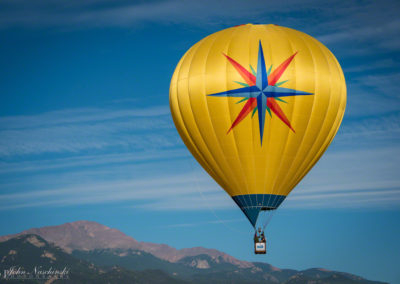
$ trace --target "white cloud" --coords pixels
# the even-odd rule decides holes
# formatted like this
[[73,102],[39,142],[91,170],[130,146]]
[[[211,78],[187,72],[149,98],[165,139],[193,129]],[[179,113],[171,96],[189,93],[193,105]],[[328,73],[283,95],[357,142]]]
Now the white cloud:
[[195,174],[189,172],[185,173],[162,177],[125,180],[117,179],[100,182],[91,181],[85,184],[80,183],[71,185],[67,187],[57,188],[46,190],[28,191],[4,194],[0,195],[0,206],[3,210],[15,208],[45,206],[64,206],[82,204],[89,204],[131,201],[134,207],[135,201],[140,203],[145,202],[149,204],[162,201],[166,204],[171,200],[177,201],[194,198],[199,199],[201,195],[193,188],[193,183],[200,187],[203,194],[212,194],[216,192],[216,186],[207,179],[199,180]]
[[[242,2],[236,2],[234,6],[227,1],[212,2],[208,0],[200,2],[196,1],[174,0],[156,1],[139,2],[135,3],[122,1],[117,1],[112,4],[108,3],[104,4],[94,1],[91,4],[84,7],[77,1],[71,1],[71,5],[66,5],[59,7],[50,1],[46,1],[51,5],[31,4],[34,2],[28,1],[19,1],[15,3],[10,3],[1,15],[0,20],[0,26],[6,27],[13,26],[77,26],[89,26],[93,27],[100,26],[131,26],[143,22],[153,22],[176,23],[186,22],[195,23],[199,21],[203,24],[207,24],[207,20],[211,21],[220,18],[242,18],[252,15],[256,15],[260,13],[259,9],[254,9],[254,5],[258,7],[265,5],[252,0],[253,6]],[[25,5],[25,9],[21,8]]]
[[375,71],[378,70],[392,69],[396,68],[397,64],[393,59],[394,58],[386,58],[384,59],[380,59],[376,61],[363,63],[350,67],[344,67],[344,70],[345,74],[356,73],[362,73],[373,70]]
[[93,27],[116,26],[130,27],[146,23],[182,23],[200,26],[211,25],[231,25],[253,21],[269,23],[274,21],[291,26],[307,27],[317,32],[328,29],[335,31],[332,35],[324,35],[326,39],[339,38],[348,38],[348,34],[342,32],[350,29],[357,32],[357,29],[366,30],[365,35],[369,28],[373,31],[385,31],[382,26],[390,19],[396,19],[398,5],[396,1],[365,1],[361,4],[352,2],[332,1],[328,4],[320,1],[310,0],[260,1],[253,0],[243,1],[224,0],[216,1],[206,0],[202,1],[186,0],[140,1],[133,2],[125,1],[115,1],[111,2],[102,0],[82,1],[55,2],[50,0],[38,1],[18,0],[8,1],[0,2],[0,27],[11,27],[18,26],[29,27],[56,26]]
[[[187,170],[188,165],[195,162],[181,144],[177,142],[178,147],[154,148],[147,142],[145,151],[119,152],[100,151],[94,154],[86,153],[31,160],[17,159],[0,162],[0,173],[3,177],[0,207],[4,210],[15,208],[45,206],[71,206],[79,204],[96,204],[114,202],[127,202],[138,208],[145,210],[186,210],[231,209],[235,206],[231,199],[196,165],[194,172]],[[365,207],[372,206],[380,208],[399,206],[400,179],[397,174],[400,154],[400,150],[397,145],[386,141],[395,141],[400,135],[400,120],[397,113],[386,116],[370,117],[360,120],[349,120],[341,130],[336,140],[338,145],[357,146],[353,151],[346,147],[328,152],[311,172],[287,199],[285,207],[307,208],[314,207]],[[133,115],[128,111],[92,110],[89,116],[81,109],[48,113],[26,118],[16,117],[6,118],[15,123],[15,128],[11,122],[1,133],[21,133],[21,137],[9,135],[8,144],[3,142],[3,153],[42,153],[54,147],[61,147],[60,151],[79,151],[78,143],[83,143],[91,150],[96,144],[105,145],[114,141],[108,137],[116,134],[119,139],[128,139],[130,130],[140,136],[147,131],[129,126],[139,120],[153,132],[153,127],[159,127],[158,119],[165,120],[164,108],[147,110],[146,117]],[[166,134],[178,140],[178,136],[169,125],[161,126],[160,139],[164,140]],[[362,141],[384,142],[385,147],[367,148],[368,144],[362,145]],[[68,146],[63,139],[47,142],[48,137],[57,137],[68,138]],[[18,143],[36,150],[30,151],[18,149]],[[53,120],[54,125],[45,125],[47,120]],[[168,159],[173,159],[172,166],[168,166]],[[158,174],[149,178],[150,171]],[[16,179],[8,178],[15,175],[20,178]],[[76,135],[79,139],[71,141]],[[156,145],[160,142],[152,140]]]
[[[146,110],[143,114],[124,110],[91,109],[89,116],[83,109],[54,112],[25,117],[8,117],[5,129],[0,126],[0,136],[7,137],[0,144],[0,153],[10,155],[18,153],[20,158],[4,160],[0,163],[0,173],[3,177],[0,209],[5,210],[27,207],[54,206],[72,206],[82,204],[127,203],[134,207],[146,210],[208,210],[235,209],[235,203],[201,170],[187,171],[188,164],[195,162],[188,155],[172,126],[172,121],[166,123],[165,107]],[[393,141],[398,141],[400,130],[400,121],[398,113],[387,115],[347,121],[336,139],[338,145],[350,145],[358,148],[352,150],[347,147],[328,152],[311,172],[287,199],[283,206],[290,208],[362,207],[387,208],[399,207],[400,179],[398,172],[400,149]],[[160,132],[158,141],[153,140],[149,143],[143,143],[146,147],[141,152],[138,145],[135,151],[84,153],[72,155],[67,151],[75,151],[118,145],[118,140],[134,139],[139,136],[144,140],[148,132],[154,140],[154,130]],[[35,153],[43,153],[47,151],[60,151],[67,156],[46,157],[29,160],[20,159],[22,154]],[[168,144],[172,148],[155,146],[165,139],[177,142]],[[370,149],[366,147],[379,140],[384,144]],[[177,160],[182,158],[186,161],[177,168]],[[364,141],[369,141],[370,144],[360,145]],[[136,128],[135,123],[141,123],[140,127]],[[174,160],[168,165],[169,158]],[[149,177],[149,173],[158,173]],[[17,179],[8,178],[17,175]],[[119,136],[115,141],[112,136]],[[48,142],[49,137],[54,139]]]
[[5,161],[0,162],[0,174],[21,173],[27,172],[28,173],[38,173],[53,170],[72,170],[75,168],[105,166],[112,167],[115,165],[139,163],[181,158],[190,156],[188,151],[184,149],[159,149],[156,151],[149,151],[130,153],[118,153],[114,154],[102,153],[95,155],[83,155],[75,157],[44,159],[32,161],[5,162]]
[[[382,47],[381,43],[385,38],[388,34],[398,34],[400,27],[400,21],[395,18],[390,17],[385,22],[383,18],[379,20],[384,21],[381,25],[374,22],[369,23],[365,22],[366,18],[362,17],[359,21],[356,26],[352,26],[346,29],[341,29],[341,31],[328,34],[323,36],[319,36],[318,39],[323,42],[329,45],[333,43],[354,41],[359,42],[364,42],[369,41],[373,45],[378,47]],[[391,47],[398,48],[397,44]],[[383,17],[384,13],[379,16]],[[388,41],[393,39],[387,38]],[[392,10],[387,12],[393,12]],[[394,19],[396,20],[391,20],[390,18]],[[350,19],[355,16],[353,15]]]
[[400,23],[397,16],[400,6],[398,1],[364,1],[363,3],[349,2],[331,2],[335,9],[331,9],[331,5],[325,5],[321,14],[326,16],[315,27],[316,34],[318,34],[317,38],[329,46],[333,46],[341,51],[354,57],[365,55],[365,51],[369,54],[391,51],[396,51],[399,46],[398,38]]
[[398,175],[398,168],[400,157],[400,147],[394,147],[392,148],[376,149],[350,150],[338,152],[328,152],[315,167],[294,190],[287,199],[284,206],[290,207],[303,208],[315,207],[322,208],[356,208],[361,207],[368,208],[372,206],[380,209],[389,207],[394,208],[400,208],[400,178]]
[[42,128],[60,125],[71,124],[70,125],[94,122],[100,122],[109,120],[114,121],[123,118],[123,119],[132,118],[144,118],[168,116],[170,114],[170,110],[168,106],[157,106],[153,107],[143,108],[119,109],[89,108],[81,108],[67,109],[47,112],[34,115],[29,115],[7,116],[0,117],[0,130],[13,129],[29,129]]
[[363,118],[364,116],[385,115],[392,112],[398,112],[400,109],[400,102],[398,98],[398,94],[390,91],[399,87],[393,85],[395,81],[386,85],[375,84],[371,86],[371,83],[367,83],[363,80],[367,80],[366,76],[362,76],[353,82],[347,82],[347,97],[346,116]]
[[197,227],[203,225],[207,225],[212,224],[219,225],[229,223],[243,222],[244,219],[242,218],[230,219],[221,219],[217,218],[217,220],[208,221],[202,222],[186,223],[174,224],[162,226],[165,227],[171,228],[184,227]]
[[[400,85],[395,83],[400,81],[400,72],[395,73],[377,74],[370,74],[356,79],[357,83],[368,88],[372,88],[372,92],[376,94],[376,96],[380,96],[384,95],[398,99],[400,98]],[[397,104],[400,105],[400,103]]]
[[335,142],[355,148],[366,147],[364,146],[375,147],[377,142],[386,144],[387,145],[396,144],[400,136],[400,114],[396,112],[394,113],[390,113],[386,115],[372,116],[367,116],[361,119],[359,118],[345,117],[340,130],[339,135],[335,138]]
[[122,109],[118,110],[102,109],[77,109],[58,111],[30,116],[24,116],[4,117],[0,118],[0,156],[26,155],[46,153],[58,153],[69,152],[76,153],[82,151],[94,151],[114,147],[121,147],[139,150],[170,147],[181,143],[177,136],[170,116],[168,107],[163,106],[139,110]]
[[[94,204],[122,202],[136,208],[140,208],[144,210],[181,210],[185,211],[200,210],[235,210],[235,204],[227,194],[221,189],[204,172],[183,172],[162,176],[144,177],[140,179],[124,179],[120,177],[109,178],[105,181],[89,180],[84,183],[71,184],[61,188],[25,191],[0,195],[0,208],[6,210],[24,207],[53,206],[71,206],[81,204]],[[400,178],[397,171],[399,160],[400,148],[387,148],[373,151],[366,150],[333,152],[327,154],[296,189],[292,192],[284,203],[283,208],[368,208],[372,206],[377,209],[396,208],[400,207]]]

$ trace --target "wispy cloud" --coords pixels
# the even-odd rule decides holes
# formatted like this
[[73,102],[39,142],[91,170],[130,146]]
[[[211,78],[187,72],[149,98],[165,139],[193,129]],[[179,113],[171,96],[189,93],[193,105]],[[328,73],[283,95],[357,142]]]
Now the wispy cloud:
[[306,208],[312,207],[321,208],[357,208],[362,207],[367,208],[371,206],[375,208],[400,208],[400,178],[397,174],[400,154],[400,147],[393,147],[393,148],[353,150],[329,153],[324,157],[304,180],[291,194],[285,202],[285,207]]
[[[28,191],[16,193],[0,194],[0,206],[3,210],[28,207],[49,206],[68,206],[82,204],[91,204],[117,202],[131,202],[132,206],[154,210],[154,208],[161,210],[174,209],[186,209],[193,210],[204,209],[206,205],[192,206],[195,204],[201,204],[202,194],[208,195],[207,202],[211,199],[222,200],[226,197],[221,195],[216,186],[208,179],[200,179],[191,172],[182,174],[161,177],[150,179],[149,178],[125,180],[117,179],[99,182],[90,182],[86,184],[76,184],[66,187],[46,190]],[[194,183],[201,188],[201,194],[192,188]],[[190,207],[185,206],[185,201],[192,201]],[[232,206],[229,202],[227,206]]]
[[[59,125],[72,124],[78,124],[94,122],[103,122],[101,121],[135,118],[141,118],[162,117],[170,115],[170,111],[168,106],[154,106],[156,107],[123,109],[81,108],[67,109],[47,112],[34,115],[5,116],[0,118],[0,130],[9,129],[14,129],[41,128]],[[135,127],[146,127],[152,122],[149,119],[146,124],[142,126],[140,125],[135,125]],[[165,127],[165,123],[161,124]]]
[[114,110],[106,109],[78,109],[58,111],[29,116],[0,117],[0,156],[25,155],[48,153],[58,153],[69,152],[76,153],[82,151],[94,151],[107,148],[118,147],[140,150],[154,148],[161,148],[170,147],[181,143],[175,134],[168,108],[163,106],[139,110],[131,109]]
[[392,0],[354,2],[335,0],[328,3],[321,1],[305,0],[269,1],[230,1],[226,0],[218,1],[207,0],[203,1],[176,0],[141,1],[131,2],[123,0],[110,2],[102,0],[82,1],[55,2],[50,0],[38,1],[19,0],[15,1],[8,0],[0,2],[0,28],[19,27],[29,28],[50,27],[74,28],[78,29],[90,27],[140,27],[147,24],[160,23],[165,25],[172,24],[182,24],[202,27],[211,25],[217,27],[233,25],[250,22],[273,23],[296,28],[304,31],[316,37],[324,43],[338,51],[340,56],[364,56],[373,53],[395,52],[399,49],[400,45],[398,12],[400,8],[398,1]]
[[[157,176],[129,179],[120,176],[110,177],[103,181],[91,180],[75,183],[62,187],[43,190],[35,190],[5,193],[0,196],[0,209],[7,210],[27,207],[60,206],[73,206],[83,204],[121,203],[136,208],[140,208],[144,210],[181,210],[185,211],[202,210],[237,210],[231,198],[221,189],[205,173],[196,171],[188,172],[172,173],[166,176]],[[296,189],[289,196],[282,207],[291,208],[368,208],[372,206],[380,209],[400,207],[400,180],[397,173],[398,158],[400,153],[400,148],[388,148],[372,152],[368,150],[334,152],[328,153]]]
[[[366,116],[381,115],[386,115],[386,114],[400,111],[400,101],[396,92],[399,88],[396,84],[398,75],[391,74],[379,75],[364,75],[353,78],[347,82],[347,87],[348,99],[346,109],[346,116],[355,117],[359,117],[361,118]],[[371,82],[366,81],[371,78]],[[395,79],[392,81],[389,79]]]
[[[364,1],[361,6],[356,3],[339,1],[332,1],[328,4],[323,2],[310,0],[263,1],[250,0],[245,2],[224,0],[218,1],[205,0],[200,2],[187,0],[138,1],[134,3],[122,0],[110,2],[102,0],[82,1],[55,2],[50,0],[38,1],[19,0],[15,1],[6,0],[1,2],[0,27],[10,27],[21,26],[25,27],[62,26],[88,27],[121,26],[126,27],[146,23],[186,23],[202,26],[206,25],[235,24],[239,21],[263,21],[267,23],[272,21],[310,28],[318,26],[335,31],[331,34],[320,36],[328,41],[348,39],[348,33],[341,32],[352,28],[356,31],[361,29],[360,34],[366,34],[370,26],[378,33],[379,29],[383,30],[382,23],[387,23],[386,19],[396,19],[396,1]],[[371,19],[371,13],[375,19],[369,23],[365,19]],[[315,17],[308,17],[309,13],[313,13]],[[378,23],[375,28],[373,23]],[[388,23],[388,28],[392,27]]]
[[340,134],[334,140],[343,146],[357,145],[356,149],[367,146],[375,148],[377,143],[389,145],[392,144],[396,144],[400,137],[400,112],[393,112],[385,115],[374,115],[354,118],[350,117],[345,119],[340,129]]
[[[146,22],[152,22],[175,23],[188,22],[195,23],[200,20],[202,24],[221,18],[243,18],[247,16],[260,14],[259,10],[250,7],[248,3],[236,2],[236,5],[230,5],[228,1],[213,2],[208,0],[200,2],[196,1],[188,1],[168,0],[166,1],[142,1],[134,3],[123,1],[116,1],[112,3],[101,1],[91,1],[88,5],[83,5],[78,1],[70,1],[69,5],[61,4],[57,3],[57,5],[52,1],[43,1],[46,3],[39,3],[28,1],[8,1],[2,4],[3,8],[3,12],[0,18],[0,26],[6,27],[13,26],[66,26],[89,26],[93,27],[100,26],[129,26]],[[251,1],[253,6],[261,7],[261,4],[256,1]]]
[[174,224],[163,226],[164,227],[172,228],[185,227],[195,227],[203,225],[207,225],[212,224],[219,225],[227,223],[243,222],[244,219],[242,218],[238,218],[236,219],[222,219],[209,221],[201,222],[186,223]]
[[[355,80],[357,83],[366,88],[372,89],[373,93],[380,97],[384,96],[393,97],[399,99],[400,97],[400,85],[395,83],[400,81],[400,72],[393,72],[395,73],[377,74],[369,74]],[[397,104],[400,105],[400,103]]]
[[371,70],[378,71],[382,71],[395,69],[398,65],[393,58],[384,58],[386,59],[381,59],[374,61],[367,62],[352,66],[345,66],[343,71],[347,74],[354,73],[363,73],[373,71]]
[[342,2],[329,3],[335,5],[335,10],[331,9],[330,5],[325,5],[322,13],[325,17],[316,28],[317,35],[319,33],[318,39],[329,46],[334,45],[342,51],[346,51],[353,55],[362,54],[368,48],[369,53],[374,52],[388,51],[389,50],[394,51],[398,49],[398,37],[400,22],[396,16],[400,6],[398,1],[365,1],[361,4],[353,2]]
[[[0,2],[0,27],[73,27],[77,28],[118,26],[123,28],[140,27],[147,24],[158,23],[165,25],[183,23],[187,26],[203,26],[213,25],[216,30],[226,26],[249,22],[274,23],[291,27],[304,31],[320,40],[330,48],[338,58],[344,68],[348,86],[350,116],[366,113],[382,113],[400,110],[398,97],[399,89],[397,82],[399,78],[398,69],[400,62],[395,54],[400,46],[400,22],[397,17],[400,6],[398,1],[385,0],[381,1],[366,1],[362,3],[345,1],[332,1],[328,4],[322,1],[302,1],[298,0],[278,1],[186,1],[174,0],[129,2],[124,0],[111,2],[102,0],[82,1],[55,2],[50,0],[40,1],[31,1],[25,0]],[[107,146],[108,144],[92,145],[98,148]],[[93,115],[88,109],[88,119]],[[119,115],[117,112],[108,115]],[[144,141],[137,141],[137,145]],[[24,149],[31,152],[33,149]],[[127,144],[122,142],[122,147]]]
[[112,154],[108,153],[100,153],[96,155],[82,155],[75,157],[66,157],[62,158],[58,157],[51,159],[46,158],[32,161],[0,161],[0,174],[21,173],[37,173],[55,170],[71,170],[75,168],[96,167],[105,165],[112,168],[115,165],[119,165],[148,162],[172,159],[176,159],[189,156],[190,155],[188,151],[184,149],[159,149],[156,151],[148,151],[133,153],[116,153]]
[[[397,35],[400,28],[400,21],[394,17],[386,18],[385,20],[384,15],[389,16],[388,13],[382,13],[378,15],[382,18],[379,19],[382,23],[377,24],[376,22],[368,24],[365,21],[366,18],[362,17],[359,18],[359,22],[354,26],[350,26],[350,29],[344,29],[339,32],[336,32],[321,36],[318,37],[318,39],[327,44],[331,44],[343,42],[355,41],[359,43],[364,42],[369,42],[370,44],[369,48],[371,48],[371,43],[375,47],[385,47],[389,49],[395,50],[399,48],[398,44],[400,43],[397,39],[390,38],[384,39],[389,35]],[[386,12],[393,13],[393,11],[387,10]],[[376,8],[376,6],[371,6],[371,8]],[[337,24],[335,21],[336,26],[337,28]],[[387,43],[390,41],[392,43]],[[352,17],[347,18],[351,19]]]
[[[32,116],[0,118],[0,147],[3,160],[0,164],[1,185],[0,206],[3,210],[28,207],[49,206],[73,206],[81,204],[128,203],[134,207],[146,210],[187,210],[232,209],[236,206],[227,194],[217,186],[215,182],[196,166],[190,171],[187,166],[195,162],[184,147],[173,127],[166,107],[156,107],[143,111],[99,109],[76,109],[45,113]],[[385,116],[370,116],[346,120],[336,140],[337,150],[326,154],[311,172],[289,197],[283,206],[300,208],[319,207],[365,207],[373,205],[380,208],[399,206],[400,180],[397,174],[400,150],[395,142],[400,135],[400,117],[396,112]],[[114,151],[109,147],[121,145],[120,140],[127,141],[128,148]],[[149,134],[152,140],[139,145],[133,143],[133,139],[145,139]],[[32,158],[29,154],[53,154]],[[154,141],[154,132],[159,133],[160,140]],[[349,146],[357,145],[357,150],[349,150]],[[367,147],[375,144],[379,145],[372,150]],[[154,177],[153,172],[159,173]],[[174,162],[169,164],[171,158]]]

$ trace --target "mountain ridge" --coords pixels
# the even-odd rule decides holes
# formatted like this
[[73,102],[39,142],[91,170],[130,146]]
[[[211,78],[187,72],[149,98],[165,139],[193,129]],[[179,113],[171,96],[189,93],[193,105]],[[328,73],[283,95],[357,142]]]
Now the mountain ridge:
[[174,263],[185,257],[203,254],[207,254],[214,258],[222,257],[225,261],[243,268],[248,268],[253,266],[251,262],[239,260],[227,254],[214,249],[210,249],[202,247],[198,247],[178,249],[172,247],[166,244],[159,244],[147,242],[140,242],[120,231],[116,229],[108,227],[97,222],[80,220],[81,221],[70,222],[59,225],[28,229],[16,234],[0,236],[0,242],[25,234],[37,234],[49,242],[55,244],[59,247],[63,248],[66,252],[70,253],[74,250],[90,251],[95,249],[116,248],[136,249],[150,253],[160,258]]
[[186,281],[175,278],[160,270],[152,270],[134,271],[113,265],[114,266],[104,267],[98,266],[69,254],[62,249],[49,243],[38,235],[32,234],[23,234],[0,243],[0,251],[1,259],[0,263],[1,279],[5,279],[6,283],[27,283],[36,284],[65,283],[106,284],[133,283],[137,284],[148,283],[160,284],[165,283],[178,284],[189,283]]
[[[375,283],[375,284],[384,282],[370,281],[353,274],[329,270],[321,268],[312,268],[301,271],[290,269],[281,269],[267,263],[242,261],[220,251],[201,247],[185,248],[179,250],[165,244],[160,244],[140,242],[120,231],[92,221],[77,221],[59,225],[28,229],[16,234],[0,236],[0,246],[5,242],[27,236],[38,236],[37,238],[31,237],[32,244],[41,247],[43,242],[41,239],[71,256],[98,267],[121,267],[122,271],[111,270],[111,277],[117,277],[119,272],[126,278],[131,274],[137,277],[146,277],[142,275],[136,276],[131,272],[158,269],[168,274],[164,278],[170,277],[196,283],[248,283],[319,283],[323,284],[338,283],[360,284]],[[42,257],[52,258],[52,254],[44,251]]]

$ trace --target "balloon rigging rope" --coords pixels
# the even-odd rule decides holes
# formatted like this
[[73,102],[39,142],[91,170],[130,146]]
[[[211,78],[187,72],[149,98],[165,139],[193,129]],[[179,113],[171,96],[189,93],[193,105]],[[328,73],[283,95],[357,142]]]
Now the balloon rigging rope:
[[[190,166],[194,174],[195,182],[195,186],[196,190],[199,194],[206,205],[209,211],[212,213],[219,223],[223,224],[226,228],[236,233],[247,234],[243,232],[233,228],[227,224],[227,222],[221,219],[212,208],[209,204],[207,199],[202,192],[199,185],[200,183],[197,173],[192,163],[189,161]],[[276,209],[270,211],[270,214],[267,213],[268,216],[267,219],[263,225],[263,230],[264,232],[267,226],[270,222],[272,218],[275,213]],[[255,225],[254,228],[255,232],[257,232],[257,228]]]
[[223,224],[226,228],[236,233],[247,234],[245,233],[240,231],[231,227],[232,226],[227,225],[227,223],[218,216],[215,212],[209,205],[207,198],[205,197],[200,189],[199,184],[199,179],[196,172],[194,167],[192,163],[189,160],[189,163],[192,169],[193,174],[194,172],[195,183],[195,187],[197,191],[200,195],[207,207],[211,212],[217,220],[219,224],[220,223]]
[[269,214],[267,213],[268,216],[266,222],[265,221],[263,228],[263,230],[264,232],[267,226],[270,222],[272,218],[275,213],[276,209],[270,211],[273,211],[269,213],[271,214]]

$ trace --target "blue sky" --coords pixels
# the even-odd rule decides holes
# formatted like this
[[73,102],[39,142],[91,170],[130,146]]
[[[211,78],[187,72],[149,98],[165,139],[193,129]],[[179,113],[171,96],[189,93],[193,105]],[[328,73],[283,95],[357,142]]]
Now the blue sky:
[[[4,0],[0,5],[0,235],[15,233],[25,229],[79,220],[92,220],[117,228],[139,240],[170,244],[178,248],[200,246],[219,249],[241,259],[268,262],[278,267],[300,269],[317,267],[350,272],[372,279],[400,283],[398,264],[400,260],[400,181],[399,173],[400,151],[400,55],[400,4],[396,1],[146,1],[52,1]],[[343,68],[348,88],[348,104],[342,125],[334,141],[322,159],[290,195],[276,213],[267,230],[270,252],[265,256],[254,256],[252,250],[252,228],[234,203],[197,164],[183,145],[175,129],[169,112],[168,99],[169,83],[176,64],[187,49],[208,34],[241,23],[273,23],[301,30],[317,38],[335,54]]]

